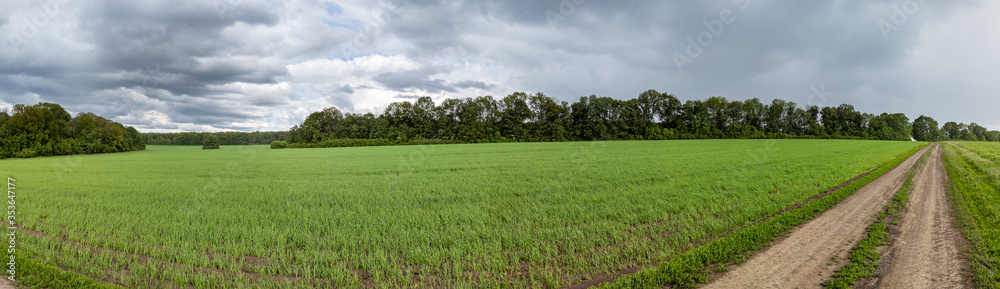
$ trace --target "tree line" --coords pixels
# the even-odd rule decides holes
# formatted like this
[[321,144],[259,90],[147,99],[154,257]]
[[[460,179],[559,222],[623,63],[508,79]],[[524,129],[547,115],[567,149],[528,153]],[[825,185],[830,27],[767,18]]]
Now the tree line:
[[266,132],[217,132],[213,133],[207,132],[191,132],[169,133],[142,133],[142,139],[146,144],[155,145],[202,145],[211,136],[215,136],[219,141],[219,145],[254,145],[269,144],[275,141],[283,141],[287,139],[288,131],[280,131],[274,132],[268,131]]
[[592,95],[573,103],[558,101],[541,93],[530,95],[520,92],[498,99],[488,96],[460,99],[447,99],[436,105],[429,97],[392,103],[380,115],[345,113],[334,107],[310,114],[302,124],[292,127],[288,133],[289,147],[311,147],[360,145],[373,142],[364,140],[384,140],[376,143],[420,143],[433,140],[449,143],[548,141],[634,140],[729,138],[738,139],[783,138],[830,138],[910,141],[965,140],[1000,141],[1000,132],[990,131],[974,123],[967,125],[950,122],[940,128],[934,119],[923,115],[913,122],[903,113],[884,113],[877,115],[856,111],[849,103],[835,107],[799,106],[793,102],[777,99],[766,105],[756,98],[742,101],[717,97],[682,102],[672,95],[649,90],[632,99],[622,100]]
[[38,156],[108,153],[144,150],[145,146],[138,131],[133,126],[126,127],[121,124],[90,113],[78,113],[74,118],[58,104],[44,102],[31,106],[20,104],[15,105],[12,111],[0,111],[0,158],[26,158]]

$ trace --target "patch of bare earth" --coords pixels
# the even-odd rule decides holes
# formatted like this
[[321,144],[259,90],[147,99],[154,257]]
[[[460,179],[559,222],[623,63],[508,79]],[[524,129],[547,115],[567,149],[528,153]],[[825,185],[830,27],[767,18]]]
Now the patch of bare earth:
[[842,265],[852,247],[864,237],[867,228],[875,219],[877,213],[882,210],[902,185],[906,175],[916,162],[929,149],[925,147],[898,166],[859,190],[815,219],[792,230],[788,237],[775,243],[746,262],[733,268],[710,284],[705,288],[821,288],[820,283],[830,278],[836,269]]
[[909,202],[899,226],[899,233],[892,243],[892,247],[883,254],[889,262],[879,267],[884,268],[882,278],[870,280],[858,287],[874,288],[973,288],[968,276],[968,264],[962,253],[966,246],[964,238],[955,223],[952,213],[951,205],[947,198],[945,186],[948,182],[946,173],[941,160],[941,150],[940,145],[933,150],[924,167],[914,180],[914,190],[910,193]]

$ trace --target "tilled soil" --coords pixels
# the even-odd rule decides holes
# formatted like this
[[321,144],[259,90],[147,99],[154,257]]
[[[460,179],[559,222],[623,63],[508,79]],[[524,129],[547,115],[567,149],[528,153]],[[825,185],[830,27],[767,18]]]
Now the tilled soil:
[[704,288],[821,288],[821,283],[830,278],[836,269],[843,265],[851,248],[865,236],[866,229],[875,219],[877,213],[882,210],[902,184],[907,173],[915,163],[929,148],[924,148],[884,175],[859,190],[812,221],[793,229],[786,238],[773,244],[744,263],[734,268]]
[[968,266],[962,255],[964,238],[955,225],[950,203],[946,195],[945,187],[947,176],[941,160],[941,149],[938,145],[933,151],[922,171],[915,177],[914,190],[910,193],[909,202],[899,227],[899,237],[893,241],[893,246],[891,250],[892,260],[888,265],[887,273],[877,283],[877,288],[964,288],[971,287],[966,273]]

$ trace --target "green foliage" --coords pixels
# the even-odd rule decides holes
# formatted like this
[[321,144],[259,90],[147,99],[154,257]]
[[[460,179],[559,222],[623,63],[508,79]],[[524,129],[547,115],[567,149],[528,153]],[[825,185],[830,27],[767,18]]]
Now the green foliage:
[[273,149],[283,149],[287,147],[288,145],[288,143],[284,141],[274,141],[270,144],[270,148]]
[[272,143],[274,141],[285,141],[289,132],[218,132],[214,133],[202,132],[185,132],[183,133],[142,133],[141,137],[144,143],[152,145],[201,145],[208,136],[213,135],[220,139],[220,145],[264,145]]
[[28,158],[38,156],[108,153],[141,150],[145,148],[138,131],[131,127],[126,127],[121,124],[90,113],[80,113],[74,118],[59,105],[51,103],[41,103],[31,106],[20,104],[14,106],[13,115],[0,111],[0,158]]
[[205,138],[202,144],[202,149],[219,149],[220,147],[220,141],[217,137],[213,135],[209,135],[209,136]]
[[1000,141],[1000,132],[996,131],[988,131],[986,128],[974,123],[968,125],[960,123],[948,122],[942,128],[943,136],[944,134],[943,140],[963,141]]
[[[895,140],[908,141],[913,136],[922,142],[945,137],[933,119],[923,116],[911,124],[908,117],[901,113],[873,115],[856,111],[852,105],[844,104],[837,107],[798,107],[797,103],[776,99],[766,105],[756,98],[742,101],[718,97],[682,102],[672,95],[649,89],[633,99],[623,100],[593,95],[581,98],[575,103],[560,102],[541,93],[532,95],[517,92],[497,100],[490,96],[460,99],[447,99],[437,105],[428,97],[423,97],[414,102],[391,103],[381,115],[344,113],[333,107],[312,114],[301,124],[288,130],[289,144],[341,143],[334,140],[385,140],[369,142],[374,144],[405,143],[417,139],[433,139],[456,143],[529,142],[615,140],[716,139],[802,138]],[[968,126],[955,124],[954,134],[963,139],[1000,141],[1000,132],[991,131],[974,124]],[[329,145],[301,145],[298,147],[329,147]],[[346,141],[352,145],[365,142]]]
[[[23,228],[45,233],[19,235],[18,248],[26,257],[101,281],[142,288],[358,288],[368,281],[383,287],[488,288],[529,288],[564,286],[622,266],[693,258],[694,262],[671,266],[700,268],[706,255],[684,257],[693,245],[756,222],[885,163],[917,144],[910,142],[819,140],[697,140],[535,143],[372,147],[273,151],[265,145],[205,151],[193,146],[150,146],[146,153],[89,156],[72,168],[53,170],[53,162],[62,163],[69,158],[0,160],[0,171],[14,171],[19,185],[31,186],[32,194],[18,194],[19,215]],[[809,206],[807,212],[773,219],[757,230],[728,235],[725,242],[695,250],[720,256],[759,246],[821,207]],[[678,280],[702,280],[685,273]],[[840,199],[819,202],[830,207]]]
[[868,136],[875,139],[884,140],[893,140],[906,141],[911,140],[911,134],[913,130],[908,118],[902,113],[892,114],[884,113],[880,115],[871,117],[868,123]]
[[943,147],[942,158],[951,183],[948,192],[949,198],[952,202],[954,213],[959,222],[963,233],[971,245],[969,257],[973,280],[979,288],[1000,288],[1000,276],[996,270],[1000,270],[1000,229],[1000,217],[997,213],[1000,209],[1000,171],[997,166],[1000,162],[1000,145],[993,143],[971,142],[947,142]]
[[915,140],[920,141],[937,141],[942,140],[945,136],[943,132],[938,127],[938,122],[929,117],[921,115],[912,123],[912,135]]
[[72,272],[65,271],[55,266],[46,263],[42,261],[24,257],[26,254],[16,254],[17,284],[19,288],[70,288],[93,289],[113,289],[121,287],[98,282],[84,275]]

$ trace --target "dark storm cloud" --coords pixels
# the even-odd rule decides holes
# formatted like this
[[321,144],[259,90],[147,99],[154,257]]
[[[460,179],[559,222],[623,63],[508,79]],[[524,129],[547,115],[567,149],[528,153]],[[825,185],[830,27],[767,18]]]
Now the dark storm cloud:
[[[593,0],[485,1],[389,0],[382,1],[102,1],[70,2],[19,49],[0,48],[0,100],[8,103],[35,98],[65,104],[73,111],[93,110],[148,124],[148,128],[177,128],[176,122],[236,129],[278,111],[313,110],[312,106],[333,105],[349,109],[368,97],[380,99],[370,107],[421,95],[439,97],[469,97],[478,94],[506,95],[514,91],[542,92],[568,102],[592,94],[628,99],[647,89],[658,89],[689,100],[721,95],[731,99],[780,98],[800,103],[833,106],[848,102],[867,112],[905,112],[911,117],[934,113],[938,119],[969,122],[959,106],[928,110],[939,96],[954,91],[955,103],[982,103],[991,83],[978,77],[996,72],[989,70],[967,75],[962,69],[990,65],[992,54],[971,49],[988,44],[999,23],[955,25],[989,2],[971,0],[953,1],[880,0],[870,1],[780,1],[746,0],[691,1],[599,1]],[[18,15],[37,15],[40,5],[17,1],[0,14],[0,31],[16,36],[23,24]],[[347,45],[356,50],[358,58],[336,56]],[[1000,129],[1000,118],[980,120],[996,129]],[[289,127],[299,120],[293,117],[271,127]],[[162,122],[152,111],[170,116],[170,122]],[[304,63],[297,76],[288,67]],[[823,85],[822,99],[812,91]],[[957,34],[967,38],[934,39]],[[936,75],[937,68],[951,73]],[[977,110],[974,115],[991,115]]]
[[455,87],[460,88],[477,88],[483,90],[487,90],[491,89],[496,86],[492,84],[488,84],[482,81],[477,81],[468,80],[464,81],[461,81],[454,84]]
[[447,69],[439,67],[431,66],[421,69],[382,73],[374,76],[372,79],[380,83],[389,88],[397,90],[418,89],[427,91],[433,93],[444,91],[449,92],[456,92],[457,90],[450,84],[446,81],[441,79],[431,79],[432,76],[441,73],[447,72]]
[[[18,94],[34,93],[46,100],[66,105],[70,110],[95,109],[97,113],[122,114],[122,110],[91,104],[98,103],[122,106],[142,106],[141,103],[110,103],[109,95],[115,95],[120,88],[135,89],[150,99],[168,102],[161,110],[177,121],[192,120],[196,123],[224,127],[227,122],[238,122],[247,117],[250,112],[288,103],[281,95],[253,96],[226,86],[236,83],[267,85],[280,83],[289,76],[285,61],[297,59],[283,54],[293,52],[297,55],[328,55],[332,45],[347,37],[347,32],[330,29],[314,29],[302,39],[279,31],[270,35],[259,32],[266,29],[281,30],[285,10],[297,9],[286,3],[242,0],[238,1],[89,1],[62,6],[50,22],[66,22],[38,27],[38,32],[23,48],[0,52],[0,96],[11,100]],[[78,46],[54,47],[48,35],[77,41]],[[259,45],[272,40],[266,37],[279,37],[294,44]],[[38,7],[26,6],[16,13],[25,16],[40,11]],[[72,32],[61,35],[52,30],[67,26]],[[241,35],[240,29],[262,35]],[[117,101],[141,102],[136,98]],[[18,31],[16,25],[9,25],[8,29]],[[59,61],[53,58],[66,58],[72,61]],[[10,15],[0,15],[4,20]]]
[[[210,84],[218,84],[240,81],[256,83],[272,83],[277,77],[288,75],[283,66],[263,67],[256,63],[259,57],[265,57],[269,55],[248,55],[243,58],[231,57],[240,43],[225,39],[220,35],[221,31],[238,23],[267,26],[275,25],[279,18],[265,6],[242,2],[230,11],[217,11],[212,1],[202,1],[189,5],[181,5],[168,1],[155,3],[106,1],[87,6],[80,17],[93,20],[82,21],[81,28],[92,37],[92,43],[98,47],[96,59],[98,65],[109,70],[116,69],[139,72],[146,78],[155,77],[159,74],[180,76],[175,83],[164,83],[164,88],[178,94],[202,94],[208,92],[200,88]],[[111,87],[122,85],[143,85],[134,79],[127,79],[120,82],[111,82],[104,85]]]
[[[629,99],[648,87],[674,93],[686,99],[698,99],[719,95],[735,99],[758,97],[763,99],[782,98],[804,104],[835,106],[846,102],[873,113],[900,111],[907,112],[926,111],[899,99],[902,91],[911,92],[898,73],[914,50],[926,44],[920,38],[925,28],[942,20],[956,19],[955,11],[981,5],[980,1],[925,2],[884,0],[874,1],[633,1],[627,2],[550,0],[543,1],[417,1],[403,7],[413,13],[403,13],[391,23],[388,34],[399,39],[403,53],[417,59],[455,55],[508,68],[518,82],[516,90],[541,91],[571,101],[579,96],[593,94]],[[833,94],[824,102],[812,95],[811,88],[825,84]],[[697,42],[703,33],[712,33],[707,45]],[[691,62],[678,61],[677,54]],[[941,116],[957,116],[953,111]]]

